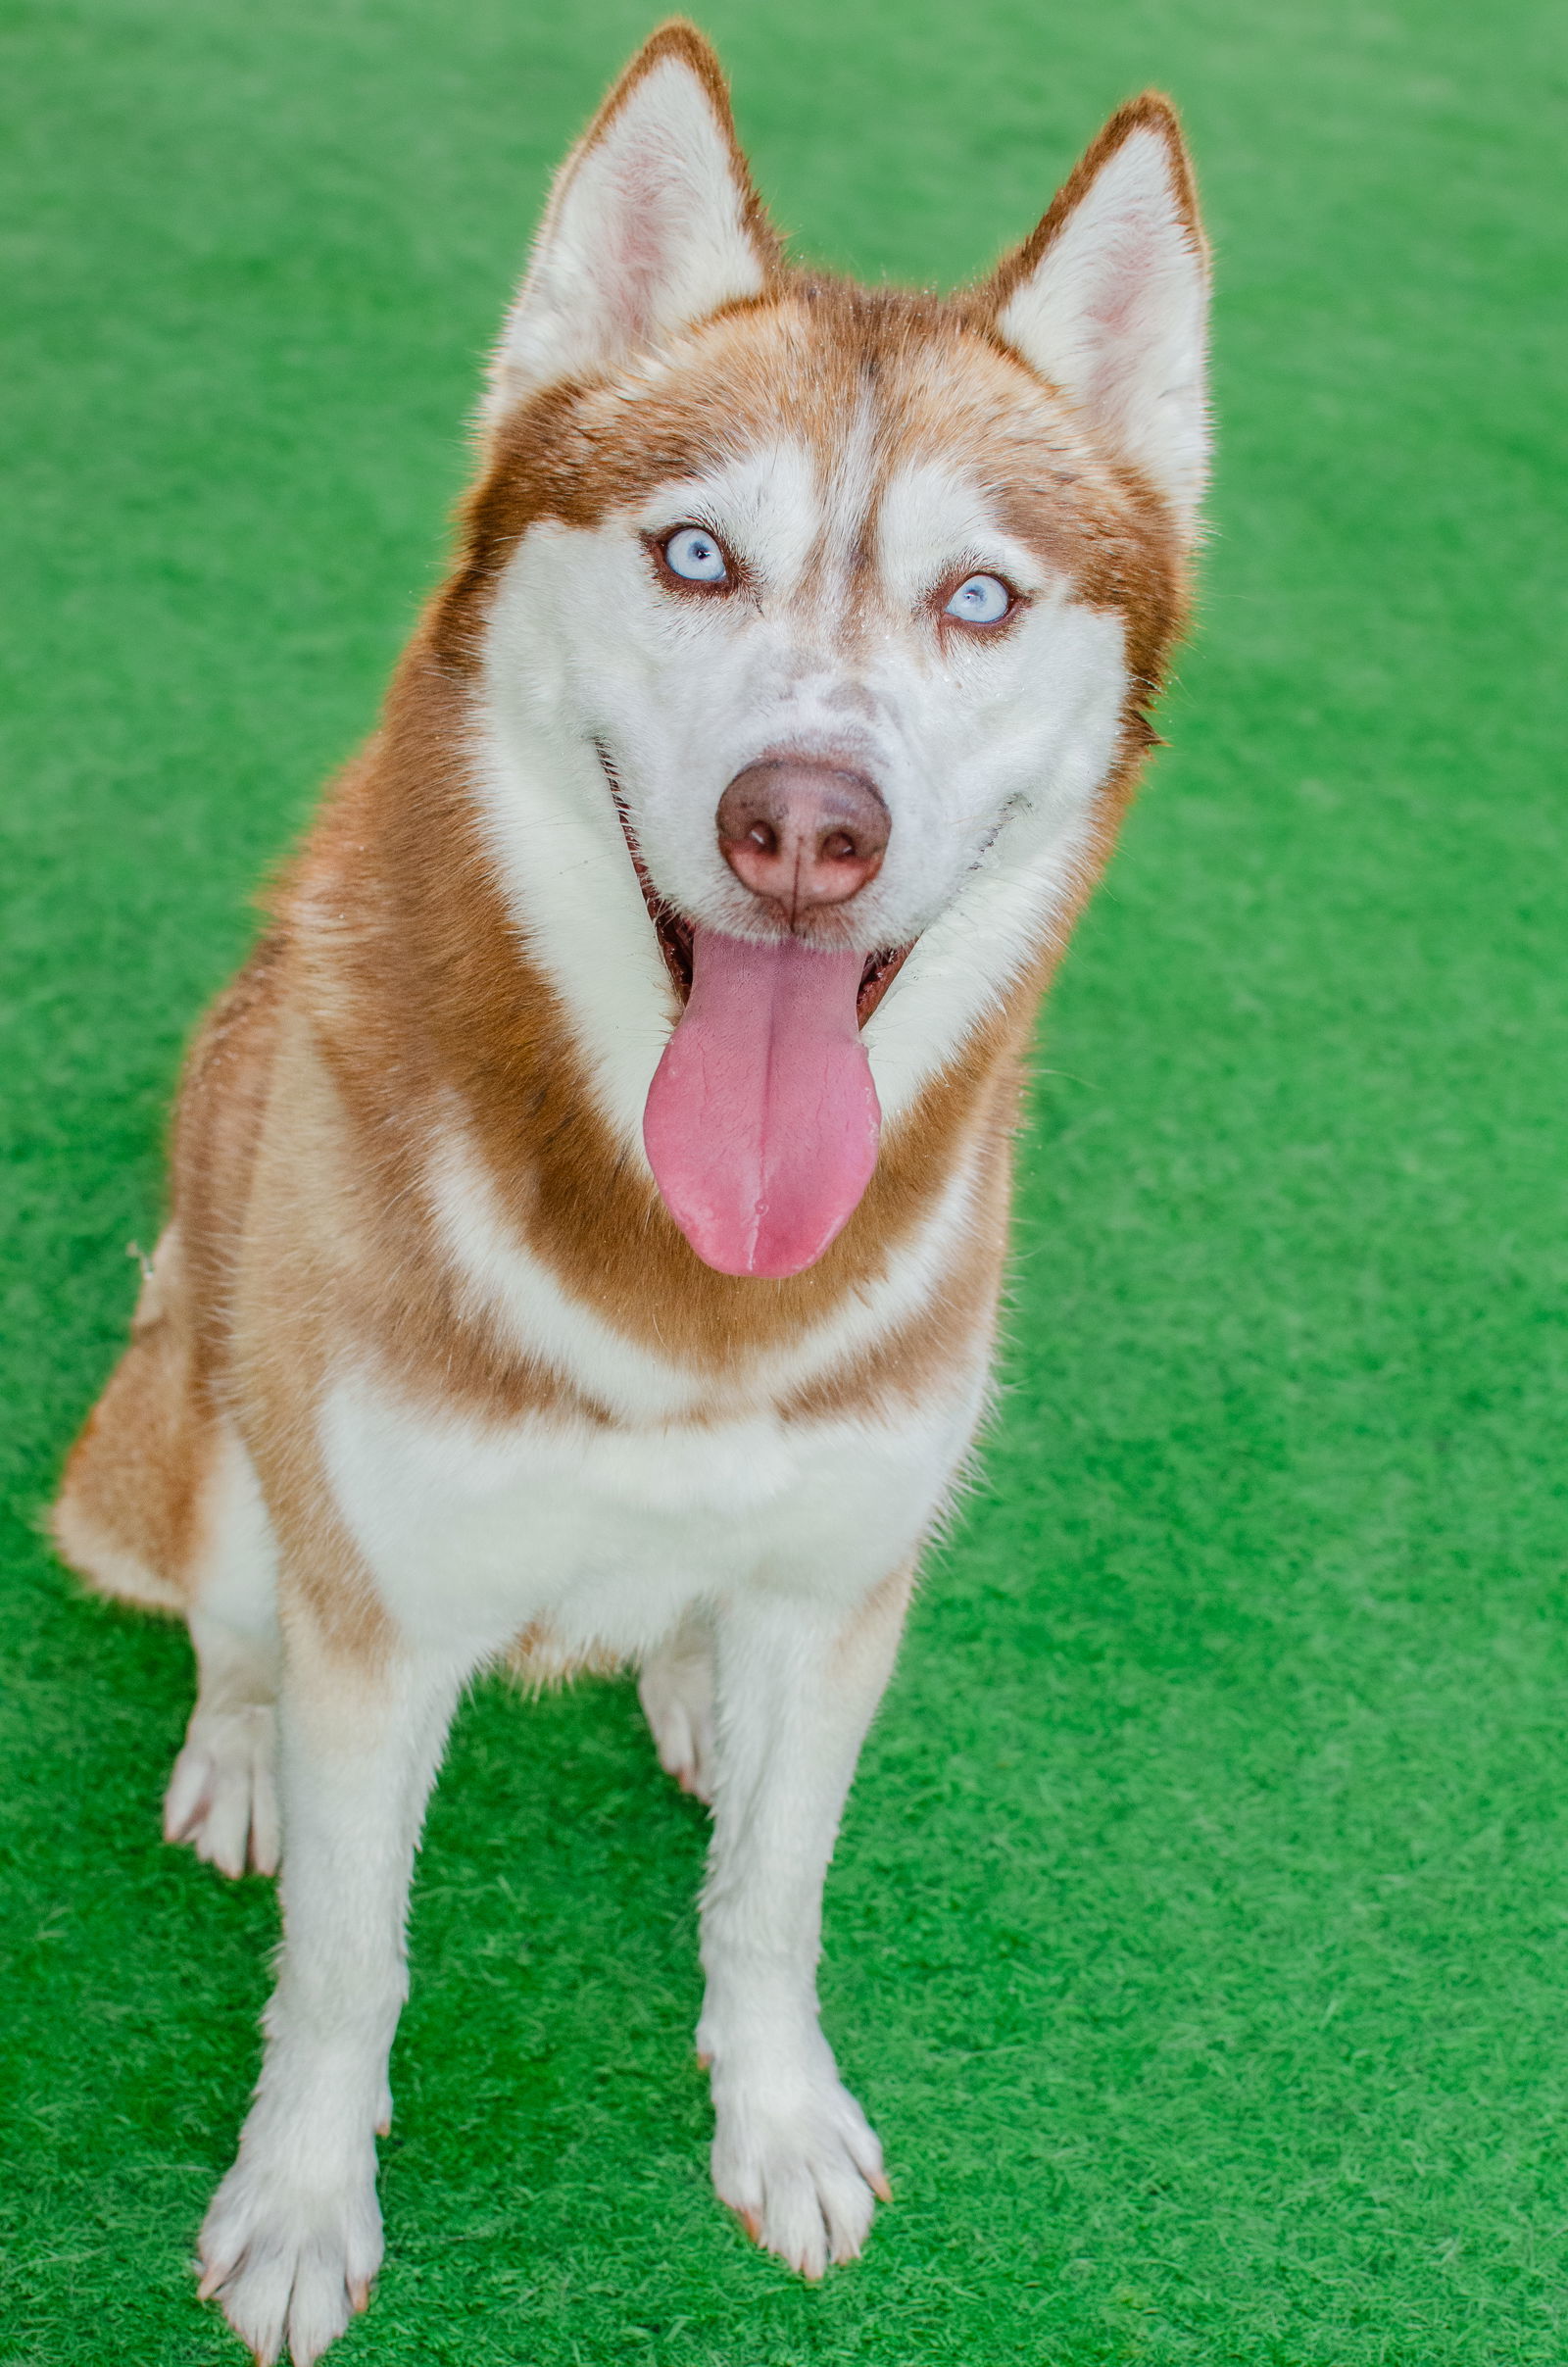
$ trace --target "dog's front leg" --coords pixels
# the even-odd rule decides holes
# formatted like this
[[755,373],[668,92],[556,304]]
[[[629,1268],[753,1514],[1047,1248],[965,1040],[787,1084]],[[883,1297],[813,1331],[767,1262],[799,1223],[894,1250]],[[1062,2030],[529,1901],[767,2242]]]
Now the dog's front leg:
[[229,2322],[263,2363],[276,2360],[286,2340],[297,2367],[315,2360],[364,2304],[382,2252],[374,2138],[390,2120],[387,2057],[407,1988],[404,1930],[413,1853],[463,1673],[397,1650],[371,1659],[339,1655],[299,1617],[288,1624],[280,1710],[283,1945],[276,1987],[267,2011],[264,2066],[234,2163],[214,2198],[201,2231],[202,2294],[219,2296]]
[[697,2044],[711,2066],[715,2126],[712,2162],[715,2187],[760,2242],[809,2278],[858,2254],[878,2196],[887,2197],[880,2146],[855,2098],[843,2087],[819,2024],[815,1984],[823,1882],[860,1746],[891,1671],[909,1592],[910,1576],[901,1572],[878,1587],[847,1619],[776,1595],[747,1597],[725,1605],[716,1618],[717,1716],[714,1832],[703,1905],[703,1957],[708,1985]]

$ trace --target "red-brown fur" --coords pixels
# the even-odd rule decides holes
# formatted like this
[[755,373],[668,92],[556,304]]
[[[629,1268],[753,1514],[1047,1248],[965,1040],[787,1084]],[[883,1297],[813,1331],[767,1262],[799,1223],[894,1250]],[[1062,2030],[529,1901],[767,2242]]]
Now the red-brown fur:
[[[300,1541],[286,1559],[318,1605],[347,1585],[336,1618],[347,1636],[374,1632],[373,1603],[323,1508],[310,1437],[312,1397],[333,1344],[353,1338],[407,1389],[502,1416],[553,1407],[595,1422],[611,1416],[466,1306],[433,1232],[420,1158],[455,1095],[508,1218],[565,1288],[620,1329],[707,1376],[701,1421],[726,1408],[751,1360],[861,1287],[943,1190],[957,1157],[979,1139],[985,1179],[975,1243],[939,1306],[784,1408],[799,1416],[910,1391],[991,1317],[1004,1252],[1011,1135],[1027,1035],[1059,940],[886,1140],[865,1200],[818,1264],[788,1281],[736,1280],[700,1263],[595,1108],[564,1011],[505,912],[465,778],[462,735],[487,604],[505,556],[536,518],[588,526],[649,484],[743,441],[786,403],[799,435],[827,444],[859,386],[876,383],[892,459],[956,453],[1012,495],[1008,527],[1073,575],[1081,599],[1121,613],[1131,676],[1121,757],[1100,802],[1097,861],[1107,856],[1151,735],[1144,715],[1183,611],[1183,556],[1165,511],[1133,471],[1092,454],[1071,421],[1020,429],[1009,396],[1024,368],[991,325],[1007,293],[1054,233],[1084,176],[1138,123],[1154,123],[1181,154],[1169,107],[1147,97],[1115,117],[1031,239],[980,289],[952,300],[858,288],[787,271],[768,233],[769,286],[703,331],[703,367],[652,394],[612,381],[551,387],[503,424],[464,511],[458,558],[397,670],[379,732],[340,780],[279,895],[266,940],[200,1034],[186,1070],[174,1138],[172,1214],[177,1230],[125,1356],[72,1456],[56,1520],[62,1551],[100,1586],[175,1605],[191,1582],[215,1406],[240,1421],[279,1525]],[[645,50],[634,74],[671,47],[688,57],[723,105],[710,52],[678,25]],[[967,400],[935,399],[961,366]],[[631,85],[623,78],[600,119],[609,121]]]
[[[713,2185],[755,2237],[808,2277],[858,2254],[887,2186],[878,2139],[835,2070],[814,1991],[822,1884],[858,1749],[890,1674],[918,1555],[980,1420],[1004,1252],[1015,1128],[1032,1016],[1116,832],[1152,739],[1147,713],[1182,616],[1187,546],[1202,469],[1202,239],[1174,115],[1151,96],[1113,118],[1031,238],[981,286],[947,302],[790,271],[751,185],[712,53],[680,24],[658,33],[612,93],[559,189],[494,371],[483,456],[451,568],[397,667],[377,732],[333,786],[244,970],[212,1011],[187,1060],[172,1137],[172,1208],[121,1362],[70,1457],[54,1523],[62,1553],[103,1591],[188,1615],[201,1682],[165,1802],[165,1831],[226,1871],[281,1871],[284,1944],[256,2100],[199,2237],[203,2283],[259,2359],[314,2362],[365,2301],[382,2250],[373,2145],[390,2123],[389,2049],[407,1981],[401,1932],[422,1807],[462,1683],[500,1654],[537,1681],[630,1655],[661,1761],[713,1808],[699,2049],[713,2064]],[[768,712],[767,667],[816,683],[792,712],[805,741],[837,707],[888,722],[890,800],[923,897],[863,906],[845,994],[908,956],[865,1045],[892,1110],[863,1198],[817,1262],[781,1280],[735,1277],[705,1264],[666,1211],[633,1129],[681,984],[654,959],[654,932],[685,926],[694,962],[728,927],[642,825],[662,779],[713,865],[711,785],[667,715],[710,741],[720,784]],[[797,556],[774,566],[763,534],[694,592],[650,497],[726,468],[785,519]],[[1104,197],[1054,264],[1051,245],[1106,163]],[[832,1159],[807,1091],[790,1155]],[[781,1007],[744,1086],[772,1090]],[[554,663],[595,686],[576,706],[548,687]],[[594,705],[609,698],[624,729],[607,753]],[[898,781],[897,730],[925,765]]]

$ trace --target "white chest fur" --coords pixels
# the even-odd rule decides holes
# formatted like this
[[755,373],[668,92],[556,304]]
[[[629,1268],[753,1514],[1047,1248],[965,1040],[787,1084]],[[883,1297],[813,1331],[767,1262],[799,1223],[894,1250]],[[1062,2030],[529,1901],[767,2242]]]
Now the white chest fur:
[[508,1223],[455,1110],[426,1166],[440,1246],[461,1280],[471,1318],[496,1326],[529,1361],[556,1372],[604,1418],[546,1411],[497,1425],[391,1393],[364,1360],[341,1369],[321,1409],[322,1450],[338,1507],[394,1617],[428,1647],[477,1658],[536,1627],[563,1657],[640,1654],[665,1637],[688,1607],[751,1583],[848,1605],[907,1558],[929,1527],[971,1442],[986,1389],[986,1323],[978,1320],[971,1355],[915,1404],[808,1422],[780,1416],[789,1396],[844,1366],[925,1307],[949,1273],[971,1216],[973,1174],[967,1161],[881,1276],[830,1318],[732,1377],[715,1411],[713,1379],[639,1346],[570,1296]]
[[768,1413],[727,1423],[599,1427],[572,1417],[535,1416],[499,1426],[411,1405],[385,1393],[364,1369],[338,1380],[323,1406],[322,1439],[336,1502],[388,1607],[405,1631],[431,1649],[479,1659],[536,1626],[564,1660],[601,1653],[632,1657],[657,1646],[690,1606],[753,1585],[847,1606],[913,1553],[936,1513],[970,1442],[984,1392],[981,1368],[895,1422],[861,1419],[787,1423]]

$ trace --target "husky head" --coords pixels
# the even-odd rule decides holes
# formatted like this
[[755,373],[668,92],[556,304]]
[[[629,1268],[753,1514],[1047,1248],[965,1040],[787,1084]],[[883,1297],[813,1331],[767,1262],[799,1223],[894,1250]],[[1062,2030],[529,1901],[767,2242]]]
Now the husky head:
[[811,1261],[854,1208],[875,1155],[877,1114],[895,1123],[1064,932],[1105,852],[1149,733],[1143,718],[1175,627],[1204,472],[1206,256],[1179,126],[1164,99],[1141,97],[1111,119],[1030,237],[984,281],[949,300],[856,286],[790,269],[750,183],[714,57],[689,26],[671,25],[641,51],[562,172],[494,360],[480,425],[486,458],[452,622],[477,674],[473,763],[488,835],[514,919],[560,994],[604,1115],[630,1145],[645,1141],[664,1200],[701,1256],[729,1271],[782,1274]]

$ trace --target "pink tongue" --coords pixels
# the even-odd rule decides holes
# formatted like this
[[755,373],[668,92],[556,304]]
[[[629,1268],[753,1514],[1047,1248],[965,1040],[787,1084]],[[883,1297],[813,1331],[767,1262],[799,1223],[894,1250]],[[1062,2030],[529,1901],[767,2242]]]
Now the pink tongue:
[[692,995],[651,1084],[645,1109],[644,1142],[658,1186],[670,1214],[702,1260],[724,1273],[777,1278],[794,1274],[817,1259],[858,1205],[876,1160],[881,1112],[857,1022],[857,999],[864,959],[858,953],[817,953],[792,938],[757,945],[700,928],[694,932]]

